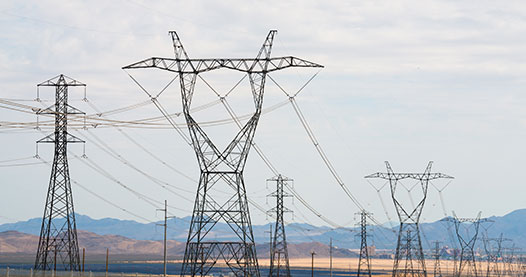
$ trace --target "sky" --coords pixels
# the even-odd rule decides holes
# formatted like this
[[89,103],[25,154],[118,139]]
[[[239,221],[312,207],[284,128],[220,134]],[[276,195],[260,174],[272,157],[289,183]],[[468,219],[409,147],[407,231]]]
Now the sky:
[[[288,94],[298,91],[311,77],[315,76],[295,99],[317,140],[346,186],[366,209],[380,222],[397,221],[390,193],[382,180],[365,180],[364,176],[385,170],[384,161],[389,161],[396,172],[423,172],[429,161],[434,161],[433,172],[441,172],[455,177],[454,181],[440,180],[430,185],[421,221],[434,221],[454,211],[459,217],[502,215],[524,207],[523,196],[526,192],[523,176],[526,152],[523,141],[526,136],[526,95],[526,54],[526,4],[522,1],[404,1],[159,1],[118,0],[112,1],[6,1],[0,3],[0,98],[39,108],[52,105],[53,89],[41,89],[41,103],[35,101],[37,84],[62,73],[87,84],[87,102],[83,100],[83,90],[70,89],[70,104],[91,115],[149,101],[148,97],[121,67],[153,56],[174,57],[169,31],[176,30],[191,58],[232,57],[254,58],[270,29],[278,29],[273,48],[273,56],[291,55],[324,65],[323,70],[297,68],[269,74]],[[70,131],[86,141],[84,159],[82,146],[70,144],[70,171],[76,212],[96,218],[109,217],[142,221],[161,220],[160,205],[151,204],[129,191],[125,186],[159,202],[167,200],[172,214],[183,217],[191,214],[199,171],[194,152],[174,129],[161,119],[157,128],[91,126],[85,131],[78,124]],[[354,226],[358,209],[345,194],[323,162],[284,93],[269,79],[266,87],[264,109],[254,140],[280,173],[294,180],[294,188],[317,212],[341,226]],[[42,216],[50,171],[50,164],[35,164],[35,141],[53,131],[49,128],[17,130],[0,126],[0,182],[3,187],[0,205],[0,224]],[[202,80],[198,80],[193,105],[216,104],[195,114],[216,143],[223,146],[235,135],[236,126],[218,99]],[[274,185],[267,181],[273,175],[252,148],[244,174],[248,196],[263,209],[271,209],[275,200],[267,197]],[[151,92],[160,91],[175,75],[155,69],[127,71]],[[227,97],[238,116],[254,111],[247,79]],[[238,73],[219,71],[202,75],[222,96],[244,76]],[[288,222],[304,222],[317,225],[328,225],[296,199],[287,199],[285,203],[295,214],[286,216]],[[153,104],[149,103],[131,110],[107,115],[107,119],[129,121],[162,116]],[[176,82],[157,99],[169,113],[181,112],[180,92]],[[397,195],[409,209],[419,200],[421,190],[410,181],[397,188]],[[37,115],[7,109],[0,104],[0,122],[37,122]],[[252,223],[262,224],[272,220],[262,211],[251,205]],[[48,161],[52,159],[52,145],[39,145],[38,155]],[[110,174],[101,175],[87,165],[93,163]],[[185,122],[181,116],[174,119],[179,125]],[[7,166],[19,163],[33,163],[26,166]],[[218,120],[224,124],[209,124]]]

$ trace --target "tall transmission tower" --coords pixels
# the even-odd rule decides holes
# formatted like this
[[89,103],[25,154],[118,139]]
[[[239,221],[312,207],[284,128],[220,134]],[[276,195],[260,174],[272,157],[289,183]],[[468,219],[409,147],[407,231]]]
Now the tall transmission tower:
[[[480,211],[476,218],[458,218],[454,212],[453,213],[454,218],[449,217],[443,220],[449,221],[453,221],[455,225],[456,232],[459,243],[461,248],[460,259],[456,273],[460,277],[465,270],[468,276],[473,276],[477,277],[478,275],[477,267],[475,257],[474,247],[478,236],[480,224],[484,222],[489,222],[489,219],[480,219],[481,213]],[[473,227],[474,233],[470,235],[466,230],[464,237],[462,234],[462,229],[461,227],[463,223],[472,223],[469,227]]]
[[360,216],[360,221],[359,225],[360,229],[360,233],[359,235],[361,240],[360,253],[358,266],[357,277],[363,276],[367,276],[371,277],[371,267],[368,248],[367,239],[367,217],[372,215],[363,209],[362,211],[356,214]]
[[440,242],[441,241],[436,241],[434,242],[435,246],[433,250],[433,255],[432,255],[435,260],[434,269],[434,277],[438,277],[442,276],[440,260],[441,255]]
[[285,232],[285,226],[283,216],[284,213],[292,211],[284,206],[284,197],[291,197],[292,195],[284,192],[284,187],[286,183],[293,180],[281,175],[281,174],[271,179],[266,180],[276,182],[276,191],[268,195],[276,198],[276,206],[267,212],[270,214],[275,215],[276,219],[274,234],[272,242],[272,246],[269,277],[278,276],[291,277],[290,271],[287,244]]
[[[393,277],[402,276],[407,277],[407,275],[414,276],[427,276],[423,251],[419,227],[419,221],[425,202],[430,181],[443,178],[453,179],[453,177],[440,173],[431,173],[431,169],[433,162],[429,162],[428,166],[423,173],[395,173],[387,160],[386,163],[387,173],[377,173],[366,176],[365,178],[379,178],[389,181],[392,199],[398,215],[400,223],[398,235],[398,239],[393,268]],[[407,179],[411,179],[416,181],[420,184],[422,191],[422,198],[414,208],[410,209],[406,207],[397,199],[396,190],[401,181]],[[405,263],[400,263],[405,260]]]
[[[272,58],[271,53],[275,31],[269,32],[256,58],[228,58],[190,59],[177,33],[171,30],[170,34],[174,45],[175,58],[164,58],[154,57],[123,67],[125,69],[157,68],[177,74],[180,83],[183,111],[201,172],[186,246],[181,275],[196,276],[204,276],[209,274],[211,269],[218,263],[226,264],[235,276],[260,276],[256,253],[255,244],[250,218],[243,173],[247,157],[252,144],[257,124],[261,115],[265,83],[267,74],[290,67],[312,67],[321,68],[321,65],[291,56]],[[220,150],[212,141],[193,116],[191,112],[191,104],[198,74],[224,68],[247,74],[250,83],[255,109],[254,113],[224,150]],[[220,222],[224,222],[229,226],[235,239],[231,241],[217,241],[213,235],[215,226]],[[213,187],[228,191],[230,197],[223,201],[225,194],[219,194],[217,190],[209,190]]]
[[67,143],[83,143],[85,142],[67,132],[68,115],[85,114],[68,104],[68,88],[77,86],[86,87],[81,83],[62,74],[56,77],[37,85],[37,89],[48,86],[55,87],[55,104],[49,108],[41,110],[36,114],[49,114],[55,116],[55,132],[41,139],[36,143],[54,143],[54,156],[51,174],[42,223],[34,270],[51,270],[62,269],[68,271],[80,271],[80,260],[72,193],[67,155]]

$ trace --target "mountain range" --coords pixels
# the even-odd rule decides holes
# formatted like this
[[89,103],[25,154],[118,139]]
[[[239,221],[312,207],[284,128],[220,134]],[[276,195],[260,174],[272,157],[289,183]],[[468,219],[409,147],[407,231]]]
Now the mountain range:
[[[108,218],[94,219],[86,215],[76,214],[77,229],[99,235],[114,235],[136,240],[159,241],[163,239],[163,228],[157,225],[162,222],[148,223],[142,223],[130,220],[124,220]],[[328,244],[331,237],[334,245],[340,248],[355,249],[359,248],[359,228],[333,228],[300,223],[293,223],[286,226],[287,241],[293,244],[308,243],[317,243]],[[515,247],[526,248],[526,209],[519,209],[502,216],[494,216],[487,218],[488,222],[482,223],[479,232],[478,248],[483,248],[481,241],[482,236],[497,237],[502,233],[504,237],[512,240],[511,244]],[[441,241],[452,248],[458,245],[454,223],[446,220],[441,220],[433,222],[419,224],[424,248],[431,248],[431,241]],[[369,226],[370,243],[381,249],[392,249],[396,247],[396,242],[398,226]],[[41,218],[34,218],[29,220],[0,225],[0,232],[9,231],[15,231],[36,236],[40,234]],[[173,218],[168,221],[168,239],[176,242],[185,243],[190,217]],[[264,225],[253,225],[253,231],[256,242],[263,245],[268,244],[270,224]],[[218,240],[228,240],[233,238],[229,227],[223,223],[219,223],[209,235]],[[460,227],[460,235],[474,235],[474,226],[470,223],[463,223]]]
[[[108,249],[111,262],[136,261],[147,261],[162,260],[163,246],[163,241],[147,240],[137,240],[118,235],[99,235],[88,231],[78,230],[78,235],[79,249],[84,250],[86,261],[98,263],[104,262]],[[37,248],[39,239],[37,235],[23,233],[16,231],[5,231],[0,233],[0,264],[19,263],[33,263],[35,256],[35,252]],[[312,251],[316,252],[318,256],[325,257],[329,256],[329,246],[318,242],[310,242],[297,244],[291,243],[288,246],[289,258],[301,258],[308,257]],[[178,260],[182,259],[185,249],[185,243],[173,240],[167,240],[167,254],[170,260]],[[335,248],[333,251],[333,257],[355,257],[357,254],[347,249]],[[264,244],[257,244],[256,249],[259,258],[267,259],[269,252],[269,243]]]

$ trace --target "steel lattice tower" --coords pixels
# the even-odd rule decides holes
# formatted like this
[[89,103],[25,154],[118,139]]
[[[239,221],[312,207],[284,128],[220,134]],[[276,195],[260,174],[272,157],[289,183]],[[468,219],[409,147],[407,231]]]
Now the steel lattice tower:
[[440,251],[440,242],[438,241],[434,241],[435,245],[433,255],[432,255],[435,260],[434,269],[434,277],[437,277],[442,276],[440,261],[441,254]]
[[293,180],[281,175],[280,175],[266,181],[271,181],[276,182],[276,191],[268,195],[276,198],[276,206],[267,212],[273,215],[277,218],[276,219],[274,234],[272,242],[272,246],[269,277],[278,276],[291,277],[290,271],[286,237],[285,232],[285,225],[283,215],[285,212],[293,212],[284,206],[284,197],[291,197],[293,196],[283,191],[287,182],[291,182]]
[[[42,270],[62,269],[68,271],[80,271],[80,261],[75,218],[67,155],[67,143],[83,143],[85,142],[67,132],[68,114],[85,114],[68,104],[68,87],[75,86],[85,87],[85,85],[62,74],[38,85],[37,88],[47,86],[55,87],[55,103],[52,107],[39,111],[38,114],[51,114],[55,116],[55,132],[36,142],[40,143],[54,143],[54,156],[50,180],[42,222],[39,242],[34,269]],[[58,263],[64,266],[61,268],[57,268]]]
[[[479,231],[480,223],[490,221],[487,219],[480,219],[481,214],[480,211],[476,218],[458,218],[453,211],[454,218],[446,218],[445,220],[454,222],[457,236],[461,249],[459,265],[458,264],[457,276],[461,276],[463,271],[466,270],[468,276],[473,276],[477,277],[478,273],[476,264],[474,248],[478,235]],[[471,223],[474,228],[474,232],[471,236],[467,235],[466,237],[462,236],[461,231],[461,227],[463,223]]]
[[[388,173],[377,173],[366,176],[365,178],[380,178],[389,181],[392,199],[398,215],[400,223],[397,246],[393,268],[393,277],[402,276],[407,277],[408,274],[412,276],[427,276],[423,251],[419,228],[419,221],[426,200],[428,187],[430,181],[443,178],[448,178],[452,179],[453,177],[440,173],[431,173],[432,162],[429,163],[424,173],[394,173],[388,161],[385,162]],[[404,179],[410,179],[418,181],[421,187],[423,194],[421,200],[413,209],[409,210],[405,207],[399,201],[396,196],[396,189],[398,184]],[[400,264],[405,260],[405,265]]]
[[[175,58],[164,58],[154,57],[123,67],[124,69],[156,68],[176,73],[179,78],[182,99],[183,111],[201,172],[185,252],[181,275],[192,276],[206,276],[218,262],[225,263],[235,276],[260,276],[243,175],[246,160],[251,147],[257,124],[261,114],[266,77],[268,73],[291,67],[322,67],[321,65],[291,56],[272,58],[271,53],[275,31],[270,31],[263,44],[256,58],[228,58],[190,59],[181,42],[177,33],[170,32],[174,46]],[[255,108],[254,113],[224,150],[220,150],[210,139],[206,133],[192,115],[190,109],[196,81],[199,74],[222,68],[238,71],[248,75]],[[230,228],[237,239],[232,241],[218,241],[213,238],[213,230],[218,222],[225,222]],[[232,196],[226,201],[216,200],[225,197],[210,188],[219,185],[228,189]]]
[[371,277],[371,268],[368,248],[367,241],[367,216],[372,215],[363,209],[361,212],[357,213],[360,217],[360,221],[359,225],[360,229],[360,234],[359,234],[361,241],[360,253],[358,266],[357,277],[363,276],[367,276]]
[[490,275],[497,276],[497,277],[501,276],[501,272],[499,268],[499,261],[502,257],[502,243],[505,241],[512,241],[509,239],[503,238],[502,232],[498,238],[493,238],[483,237],[484,250],[485,250],[487,257],[487,265],[486,276],[489,277]]

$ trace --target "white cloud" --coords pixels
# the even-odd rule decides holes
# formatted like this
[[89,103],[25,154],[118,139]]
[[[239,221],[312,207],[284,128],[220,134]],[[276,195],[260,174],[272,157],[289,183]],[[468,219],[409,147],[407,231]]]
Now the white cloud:
[[[421,170],[429,160],[435,159],[437,169],[458,177],[445,193],[449,209],[463,209],[467,215],[484,208],[486,214],[499,214],[522,207],[522,188],[518,188],[524,155],[522,141],[524,126],[525,43],[526,16],[523,2],[517,1],[496,4],[492,1],[226,1],[106,1],[18,1],[14,3],[2,3],[0,27],[0,97],[33,98],[35,84],[62,72],[88,84],[88,93],[94,103],[106,110],[146,100],[145,96],[119,67],[152,56],[173,56],[167,30],[177,30],[191,57],[255,56],[269,29],[279,29],[274,51],[275,55],[293,55],[324,64],[325,68],[300,97],[299,102],[331,159],[351,189],[380,217],[384,215],[376,194],[363,179],[364,175],[383,169],[382,161],[389,158],[399,170]],[[284,107],[263,117],[255,138],[285,174],[296,180],[297,188],[314,206],[339,222],[347,222],[354,208],[323,166],[290,107]],[[146,142],[163,146],[155,152],[196,177],[197,164],[191,151],[173,131],[133,130]],[[184,184],[186,189],[194,190],[194,185],[152,161],[144,162],[144,154],[116,132],[94,129],[137,163],[149,168],[162,179]],[[149,207],[75,162],[75,174],[96,191],[119,195],[118,202],[146,216],[155,216]],[[152,188],[127,168],[113,161],[88,143],[91,155],[135,187],[160,199],[167,196],[159,187]],[[33,148],[32,141],[41,134],[2,134],[1,141],[12,143],[5,159]],[[254,191],[270,175],[252,151],[247,169],[247,186]],[[20,211],[6,208],[14,203],[3,202],[0,210],[12,212],[11,218],[25,218],[40,215],[43,188],[39,187],[28,206]],[[76,190],[78,210],[96,216],[127,216],[104,206],[94,207],[82,201],[97,201]],[[308,74],[300,69],[276,76],[286,88],[298,88]],[[19,180],[22,170],[6,174],[7,181],[47,185],[45,168],[26,180]],[[156,110],[150,107],[121,115],[128,119],[159,115]],[[171,112],[179,109],[179,101],[174,89],[162,97]],[[268,106],[284,99],[269,82]],[[492,201],[491,197],[504,191],[519,191],[506,201]],[[20,203],[25,198],[12,188],[6,188],[10,201]],[[21,119],[11,112],[0,110],[1,120]],[[227,114],[204,113],[203,117],[226,118]],[[441,211],[429,211],[425,218],[438,218]],[[254,211],[256,222],[264,220],[263,215]],[[161,79],[167,77],[159,73],[148,77]],[[210,73],[211,81],[221,81]],[[326,197],[318,197],[322,187]],[[468,201],[462,197],[473,194]]]

